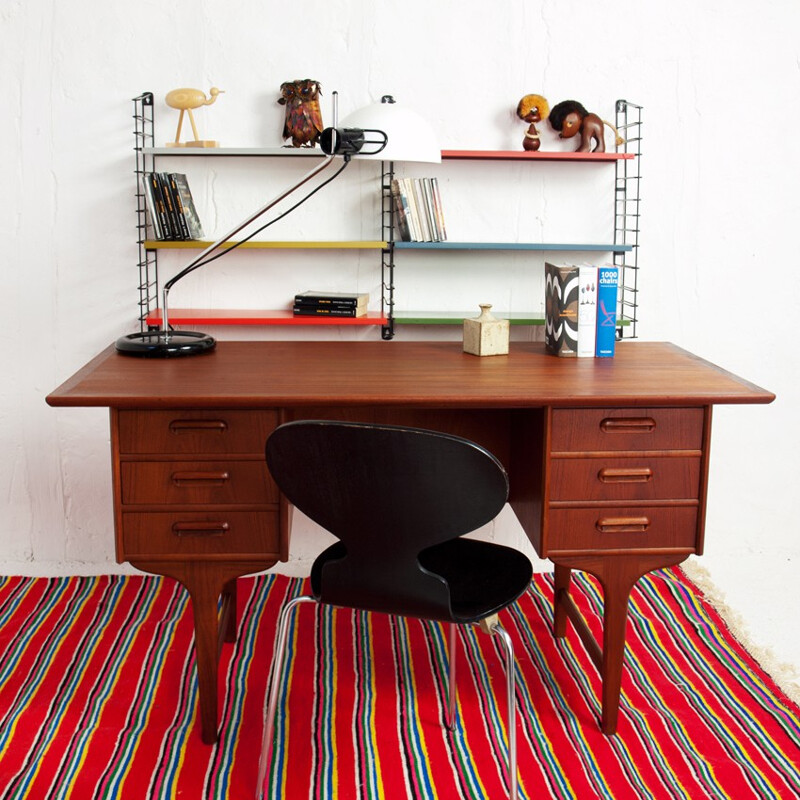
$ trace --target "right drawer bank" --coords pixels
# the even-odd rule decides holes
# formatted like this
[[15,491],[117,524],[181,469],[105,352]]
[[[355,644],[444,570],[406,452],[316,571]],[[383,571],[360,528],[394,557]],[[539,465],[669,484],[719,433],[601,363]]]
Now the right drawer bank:
[[701,493],[707,457],[706,434],[709,409],[702,407],[680,408],[636,408],[555,408],[548,414],[545,459],[545,502],[543,506],[542,556],[553,557],[603,552],[672,551],[700,552],[704,503]]

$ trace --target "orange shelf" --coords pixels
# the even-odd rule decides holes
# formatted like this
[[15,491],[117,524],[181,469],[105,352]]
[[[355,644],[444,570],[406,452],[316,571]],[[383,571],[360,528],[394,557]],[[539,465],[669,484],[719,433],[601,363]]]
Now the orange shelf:
[[[370,312],[361,317],[295,316],[291,310],[234,309],[171,309],[169,313],[170,324],[179,326],[192,325],[289,325],[312,326],[327,325],[372,326],[389,324],[387,317],[377,312]],[[162,323],[161,309],[155,309],[146,316],[146,325],[159,327]]]
[[606,152],[602,153],[586,152],[538,151],[531,152],[523,151],[492,151],[470,150],[442,150],[442,159],[481,160],[552,161],[583,162],[611,162],[621,160],[634,159],[634,153],[614,152]]

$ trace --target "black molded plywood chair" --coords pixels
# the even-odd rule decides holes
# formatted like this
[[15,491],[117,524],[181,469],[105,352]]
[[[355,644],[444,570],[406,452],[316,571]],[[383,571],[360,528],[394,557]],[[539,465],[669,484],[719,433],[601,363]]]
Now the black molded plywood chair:
[[498,634],[504,645],[508,711],[508,778],[510,798],[517,797],[515,667],[512,640],[497,622],[497,612],[514,602],[526,589],[532,577],[531,563],[523,553],[501,545],[461,537],[496,518],[508,496],[508,480],[502,465],[490,452],[471,441],[444,433],[398,426],[322,421],[297,421],[277,427],[267,442],[266,454],[269,471],[288,500],[339,540],[318,556],[311,569],[311,595],[295,598],[281,611],[273,661],[257,792],[262,799],[270,752],[290,614],[300,602],[314,602],[451,623],[450,635],[447,727],[453,729],[455,708],[455,643],[457,625],[479,623],[487,631]]

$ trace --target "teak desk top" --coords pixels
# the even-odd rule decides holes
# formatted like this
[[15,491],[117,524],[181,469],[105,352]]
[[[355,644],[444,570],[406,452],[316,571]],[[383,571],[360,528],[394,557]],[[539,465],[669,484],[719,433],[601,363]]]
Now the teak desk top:
[[174,408],[342,405],[346,406],[398,406],[524,408],[543,406],[626,406],[755,403],[770,403],[775,395],[668,343],[619,342],[614,359],[559,358],[547,355],[541,343],[513,343],[509,355],[479,358],[462,352],[461,343],[447,342],[220,342],[213,352],[200,356],[162,360],[122,357],[110,346],[46,398],[51,406],[103,406],[117,408]]

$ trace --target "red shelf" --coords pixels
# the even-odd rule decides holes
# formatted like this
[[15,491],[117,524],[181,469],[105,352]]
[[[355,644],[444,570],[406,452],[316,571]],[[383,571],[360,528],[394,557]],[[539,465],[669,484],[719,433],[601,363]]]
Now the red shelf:
[[[372,325],[387,325],[389,319],[377,312],[369,312],[363,317],[324,317],[296,316],[289,310],[233,309],[174,309],[169,312],[170,325],[299,325],[303,326],[316,325]],[[147,326],[160,326],[162,322],[161,309],[155,309],[147,315],[146,322]]]
[[583,152],[539,151],[530,152],[524,151],[491,151],[469,150],[442,150],[442,159],[482,160],[551,161],[594,162],[610,162],[634,158],[634,153],[610,152],[599,153],[591,152]]

